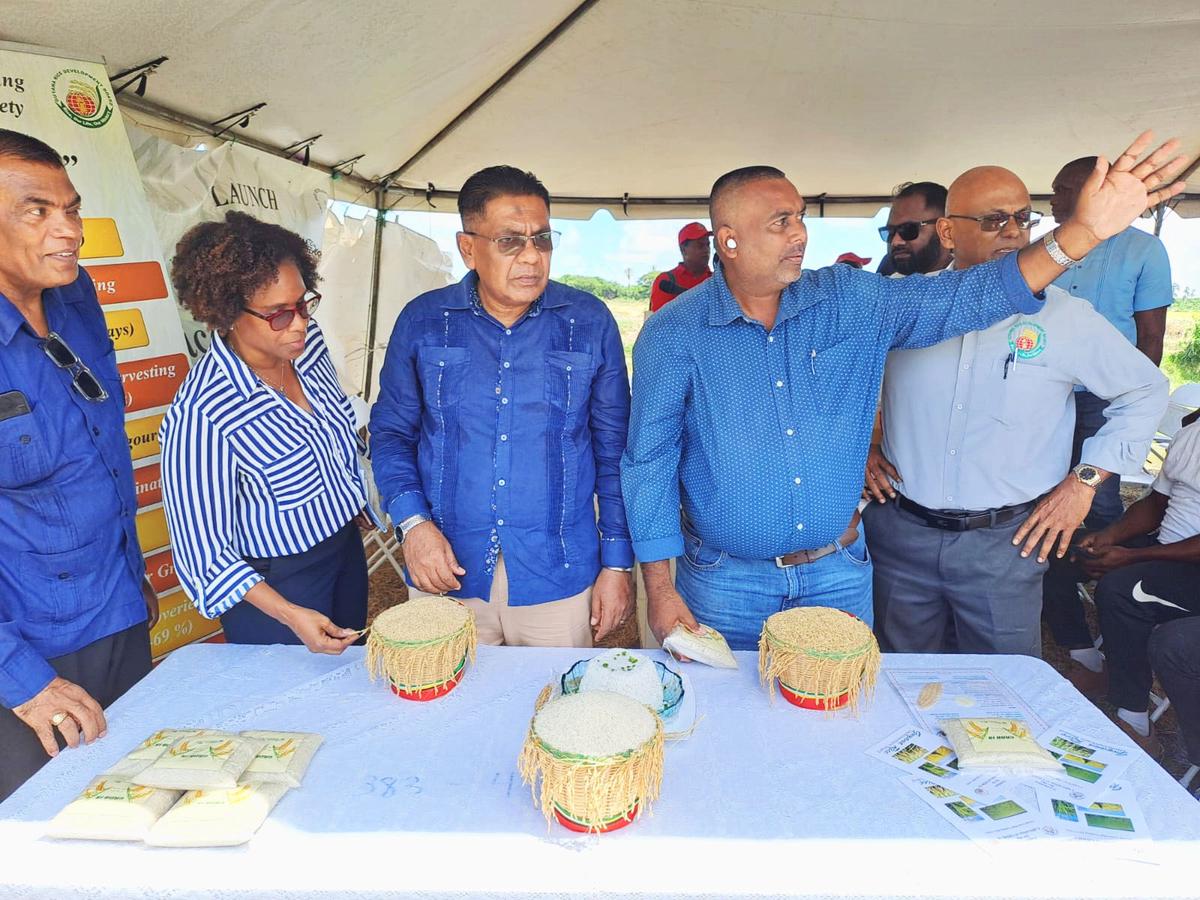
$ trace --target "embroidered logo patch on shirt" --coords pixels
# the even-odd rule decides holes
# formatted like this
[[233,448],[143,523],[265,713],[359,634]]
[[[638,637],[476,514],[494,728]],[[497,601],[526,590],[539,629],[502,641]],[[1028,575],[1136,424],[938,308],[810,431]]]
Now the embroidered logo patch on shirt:
[[1045,348],[1046,337],[1044,328],[1036,323],[1025,321],[1018,321],[1008,330],[1008,342],[1010,349],[1018,359],[1031,359],[1041,354]]

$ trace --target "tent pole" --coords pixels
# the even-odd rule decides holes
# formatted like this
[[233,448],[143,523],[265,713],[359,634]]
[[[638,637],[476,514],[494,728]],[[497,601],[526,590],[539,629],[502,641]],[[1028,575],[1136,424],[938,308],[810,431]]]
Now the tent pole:
[[370,403],[376,344],[381,269],[382,235],[386,221],[385,216],[386,183],[376,186],[375,195],[376,216],[367,327],[365,372],[364,377],[362,395],[366,402]]
[[1156,208],[1155,215],[1154,236],[1160,236],[1166,209],[1166,203],[1162,203]]

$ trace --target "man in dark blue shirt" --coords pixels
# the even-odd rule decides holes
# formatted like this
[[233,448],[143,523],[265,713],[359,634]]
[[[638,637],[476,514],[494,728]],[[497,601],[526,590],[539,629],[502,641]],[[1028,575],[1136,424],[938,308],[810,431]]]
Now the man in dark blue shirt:
[[147,610],[157,617],[155,597],[147,583],[134,525],[136,502],[123,419],[124,397],[113,350],[91,280],[77,265],[83,236],[79,197],[54,149],[26,135],[0,129],[0,801],[61,749],[104,736],[106,726],[103,710],[150,670]]
[[402,539],[409,582],[420,591],[460,596],[475,612],[480,639],[488,644],[586,646],[606,635],[632,612],[632,553],[620,488],[619,461],[625,446],[629,409],[629,391],[622,342],[612,313],[594,296],[549,280],[550,256],[559,236],[550,227],[548,191],[532,174],[498,165],[473,174],[460,191],[458,249],[470,271],[460,283],[416,297],[400,313],[390,340],[370,425],[375,478],[387,509]]

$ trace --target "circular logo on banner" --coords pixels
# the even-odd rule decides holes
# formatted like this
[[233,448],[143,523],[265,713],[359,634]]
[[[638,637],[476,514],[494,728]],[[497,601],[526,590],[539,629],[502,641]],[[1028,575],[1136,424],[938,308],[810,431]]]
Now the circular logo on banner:
[[1008,330],[1008,342],[1010,349],[1018,359],[1031,359],[1041,354],[1045,348],[1045,330],[1038,324],[1026,321],[1019,321]]
[[55,103],[64,114],[79,125],[90,128],[97,128],[106,124],[112,116],[115,104],[112,96],[107,87],[91,75],[78,69],[65,69],[55,75],[51,84],[51,92]]

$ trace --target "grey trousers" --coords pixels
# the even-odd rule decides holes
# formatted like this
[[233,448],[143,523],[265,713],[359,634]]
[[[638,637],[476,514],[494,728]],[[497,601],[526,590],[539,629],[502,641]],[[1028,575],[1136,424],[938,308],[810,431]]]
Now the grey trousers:
[[924,521],[891,503],[871,503],[862,514],[869,549],[874,561],[875,632],[885,652],[938,652],[944,649],[948,625],[957,635],[957,651],[964,653],[1001,653],[1041,657],[1040,615],[1042,599],[1042,576],[1048,566],[1038,563],[1034,555],[1023,559],[1011,541],[1023,518],[1005,525],[955,533],[927,526]]

